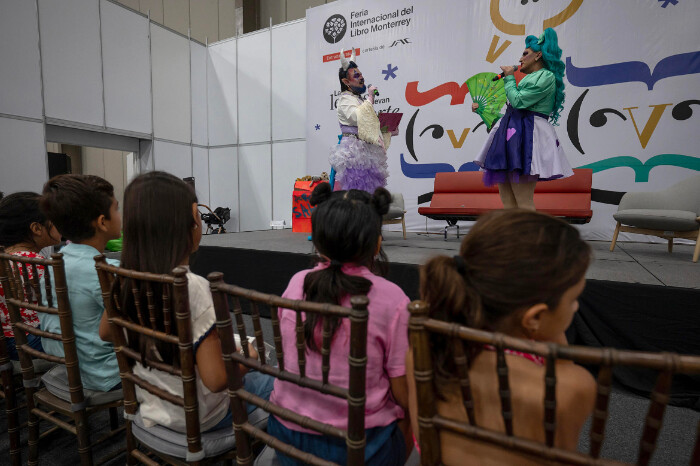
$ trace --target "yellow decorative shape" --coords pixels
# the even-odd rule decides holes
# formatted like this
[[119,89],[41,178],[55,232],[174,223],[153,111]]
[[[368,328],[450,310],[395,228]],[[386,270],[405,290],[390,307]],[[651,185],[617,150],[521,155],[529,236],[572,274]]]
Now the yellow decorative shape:
[[452,144],[455,149],[460,149],[462,146],[469,132],[470,128],[464,128],[459,139],[457,139],[455,134],[452,129],[448,129],[447,132],[450,140]]
[[584,0],[572,0],[572,2],[562,11],[558,14],[548,19],[544,20],[543,25],[543,30],[549,27],[553,28],[563,23],[576,13],[576,12],[582,4]]
[[629,113],[642,148],[646,148],[647,145],[666,107],[673,105],[672,103],[665,104],[652,105],[648,106],[654,109],[653,110],[641,133],[639,131],[635,119],[631,110],[639,108],[637,107],[622,108]]
[[[490,5],[490,14],[493,24],[501,31],[506,34],[513,35],[525,35],[526,31],[526,24],[514,24],[504,19],[500,12],[500,0],[491,0]],[[570,4],[563,10],[554,16],[543,21],[543,30],[549,27],[553,28],[563,23],[576,13],[582,4],[584,0],[572,0]]]
[[509,40],[505,40],[503,44],[497,49],[496,48],[500,39],[499,35],[494,35],[488,51],[486,57],[486,61],[490,63],[494,63],[497,58],[503,53],[512,42]]
[[514,35],[525,35],[525,24],[514,24],[507,21],[503,18],[500,12],[500,0],[491,0],[490,7],[490,13],[491,19],[494,25],[505,34]]

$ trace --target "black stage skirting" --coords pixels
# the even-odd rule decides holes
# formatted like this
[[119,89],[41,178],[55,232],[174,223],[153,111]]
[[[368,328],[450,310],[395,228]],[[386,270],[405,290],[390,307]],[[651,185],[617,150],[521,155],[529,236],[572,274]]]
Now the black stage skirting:
[[[687,354],[700,355],[700,290],[596,280],[589,280],[580,301],[580,309],[567,333],[570,343],[578,345],[659,352],[666,351]],[[202,246],[192,262],[192,271],[204,276],[213,271],[223,272],[225,281],[240,286],[278,295],[284,291],[290,278],[297,272],[313,265],[313,257],[308,254]],[[673,387],[672,404],[700,409],[700,376],[675,376]],[[654,385],[656,375],[651,371],[646,371],[617,368],[615,372],[616,381],[627,389],[647,397]],[[418,265],[393,263],[389,265],[389,279],[400,286],[412,300],[418,298],[419,278]]]

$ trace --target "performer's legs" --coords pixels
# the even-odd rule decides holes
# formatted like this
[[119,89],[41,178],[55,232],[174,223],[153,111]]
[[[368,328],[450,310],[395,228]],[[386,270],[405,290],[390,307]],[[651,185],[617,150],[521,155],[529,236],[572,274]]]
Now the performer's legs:
[[510,181],[507,181],[503,183],[498,183],[499,194],[505,209],[514,208],[518,206]]
[[527,182],[525,183],[513,183],[510,185],[516,201],[517,207],[519,208],[531,210],[536,210],[534,202],[534,193],[536,182]]

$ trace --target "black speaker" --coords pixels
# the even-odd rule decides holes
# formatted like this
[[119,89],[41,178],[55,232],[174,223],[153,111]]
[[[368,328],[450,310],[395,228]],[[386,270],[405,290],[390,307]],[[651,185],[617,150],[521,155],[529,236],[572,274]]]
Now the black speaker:
[[71,162],[70,157],[66,154],[48,152],[49,179],[55,176],[63,174],[67,174],[71,173]]

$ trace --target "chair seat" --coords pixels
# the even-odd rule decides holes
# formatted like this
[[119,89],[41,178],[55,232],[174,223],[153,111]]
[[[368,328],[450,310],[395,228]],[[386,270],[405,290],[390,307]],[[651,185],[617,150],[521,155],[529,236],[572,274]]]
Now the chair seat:
[[669,231],[689,231],[698,230],[700,223],[696,220],[697,214],[694,212],[679,210],[639,209],[627,209],[625,210],[620,210],[612,215],[616,220],[623,224],[647,229]]
[[389,220],[393,219],[400,218],[404,215],[404,207],[402,206],[397,205],[393,204],[391,204],[390,203],[389,210],[383,217],[384,220]]
[[[56,397],[69,403],[71,402],[68,380],[67,370],[64,365],[57,365],[52,369],[45,373],[41,378],[47,390]],[[101,391],[96,391],[85,389],[83,390],[86,406],[95,406],[110,403],[123,399],[123,392],[121,388],[120,389],[105,392]]]
[[254,462],[254,466],[282,466],[277,456],[275,449],[268,446],[266,446],[256,458]]
[[[185,433],[178,432],[159,425],[151,427],[146,427],[140,414],[137,414],[132,424],[132,432],[135,437],[149,448],[166,455],[183,459],[187,458],[187,437]],[[217,456],[235,448],[235,436],[232,427],[225,428],[201,433],[202,447],[206,458]],[[261,429],[266,428],[269,414],[261,409],[255,409],[248,417],[249,422],[254,426]]]

